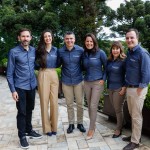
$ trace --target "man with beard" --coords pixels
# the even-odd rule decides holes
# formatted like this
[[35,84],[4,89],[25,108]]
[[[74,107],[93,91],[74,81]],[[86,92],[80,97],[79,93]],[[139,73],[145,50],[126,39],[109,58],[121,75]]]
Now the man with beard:
[[21,149],[22,148],[29,148],[29,145],[26,139],[26,136],[37,139],[42,137],[41,135],[35,132],[32,128],[32,122],[31,124],[32,116],[32,112],[34,108],[35,102],[35,89],[37,85],[37,83],[36,78],[34,73],[35,53],[35,48],[29,45],[32,38],[30,29],[23,28],[19,30],[18,35],[18,41],[20,41],[20,45],[19,45],[14,48],[10,50],[8,59],[7,74],[7,79],[10,90],[12,92],[12,96],[14,100],[16,103],[16,107],[18,111],[17,114],[17,120],[18,136],[20,140]]

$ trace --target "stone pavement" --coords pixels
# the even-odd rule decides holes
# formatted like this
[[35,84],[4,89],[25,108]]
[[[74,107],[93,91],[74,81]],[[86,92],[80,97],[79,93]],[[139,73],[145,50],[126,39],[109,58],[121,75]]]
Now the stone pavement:
[[[66,131],[68,124],[67,111],[65,105],[65,100],[63,99],[59,99],[59,112],[58,131],[58,135],[49,137],[45,135],[44,134],[42,139],[35,140],[33,139],[28,139],[30,146],[29,150],[122,150],[122,149],[127,143],[121,140],[121,137],[115,139],[111,138],[115,124],[110,122],[106,116],[100,113],[98,113],[97,121],[96,126],[96,130],[93,139],[89,140],[85,139],[87,133],[82,133],[77,129],[76,128],[72,134],[67,134]],[[19,145],[16,126],[16,110],[15,103],[12,99],[10,91],[9,91],[6,79],[2,76],[0,76],[0,150],[21,150],[20,146]],[[42,134],[41,116],[40,111],[40,106],[38,94],[36,94],[36,102],[35,109],[33,115],[33,124],[34,130]],[[150,137],[142,136],[142,142],[140,146],[139,150],[150,150]],[[84,114],[84,125],[88,131],[89,120],[86,107],[85,109]],[[129,130],[123,130],[123,133],[122,137],[126,135],[130,135],[131,131]]]

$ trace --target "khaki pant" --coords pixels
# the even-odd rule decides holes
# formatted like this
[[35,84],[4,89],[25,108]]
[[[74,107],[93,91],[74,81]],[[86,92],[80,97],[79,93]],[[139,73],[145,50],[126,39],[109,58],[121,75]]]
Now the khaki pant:
[[76,101],[77,109],[77,122],[78,124],[82,124],[83,122],[83,82],[80,83],[76,85],[67,85],[63,83],[62,82],[62,87],[66,101],[67,106],[68,118],[69,124],[74,124],[75,122],[74,107],[74,100]]
[[95,128],[95,124],[97,115],[97,111],[98,105],[100,99],[100,95],[101,95],[104,89],[104,86],[99,83],[100,80],[95,81],[89,82],[85,81],[84,84],[84,88],[85,92],[88,105],[88,110],[90,121],[89,131],[90,130],[94,130]]
[[120,88],[116,90],[110,90],[110,89],[108,90],[109,94],[109,98],[112,104],[112,105],[114,108],[116,115],[117,121],[117,125],[116,130],[121,130],[122,128],[124,118],[123,111],[123,106],[125,99],[125,95],[121,96],[119,93],[119,91],[122,89]]
[[43,132],[45,133],[50,132],[52,131],[57,132],[58,113],[58,87],[59,83],[57,73],[55,69],[40,69],[38,76],[38,88],[40,99],[41,108],[42,122]]
[[127,101],[129,112],[131,116],[132,122],[132,129],[131,142],[133,142],[137,144],[138,144],[141,137],[142,124],[143,122],[142,111],[144,102],[147,92],[148,88],[146,87],[147,88],[143,88],[143,89],[140,96],[137,95],[137,88],[127,88]]

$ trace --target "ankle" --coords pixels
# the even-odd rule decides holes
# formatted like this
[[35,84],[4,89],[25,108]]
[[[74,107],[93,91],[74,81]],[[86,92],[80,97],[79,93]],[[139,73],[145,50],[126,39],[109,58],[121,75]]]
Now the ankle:
[[90,136],[94,134],[94,130],[89,130],[87,134],[87,136]]
[[121,134],[121,130],[115,130],[114,134],[116,135],[120,135]]

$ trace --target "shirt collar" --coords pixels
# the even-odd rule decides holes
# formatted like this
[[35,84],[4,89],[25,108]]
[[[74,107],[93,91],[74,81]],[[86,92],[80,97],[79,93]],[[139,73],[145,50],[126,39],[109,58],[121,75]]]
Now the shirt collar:
[[[135,46],[132,50],[133,52],[137,50],[140,46],[139,44]],[[127,50],[132,51],[130,49]]]
[[50,51],[48,52],[47,50],[47,53],[50,53],[55,50],[53,46],[52,46]]
[[73,51],[75,48],[75,44],[71,50],[67,50],[69,49],[65,46],[67,45],[64,46],[65,51]]
[[[26,51],[28,50],[24,49],[24,47],[20,44],[19,46],[22,51]],[[29,50],[27,51],[30,51],[30,47],[29,45]]]

